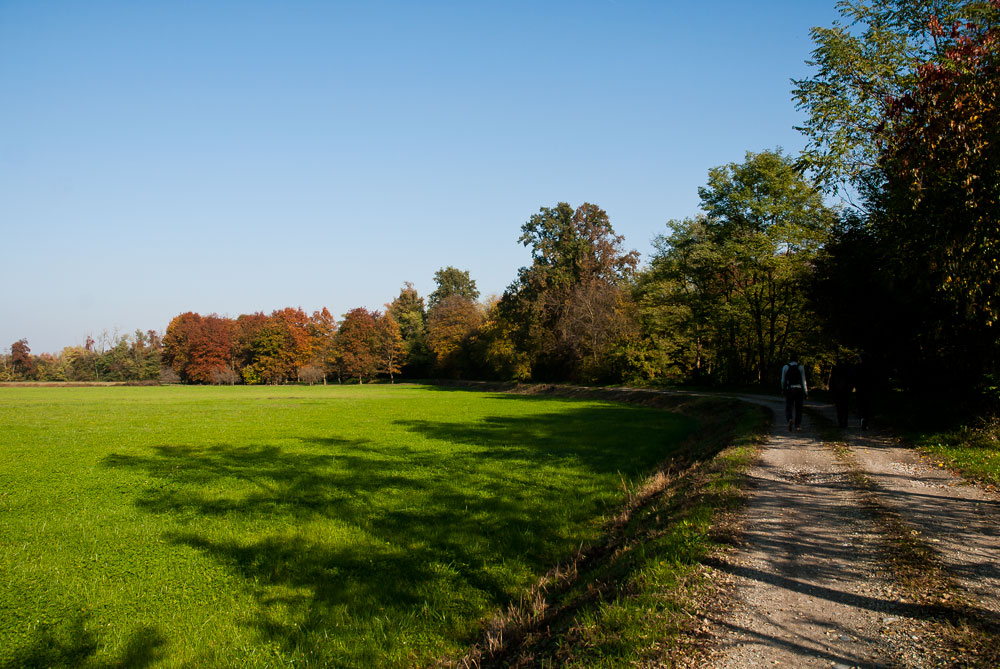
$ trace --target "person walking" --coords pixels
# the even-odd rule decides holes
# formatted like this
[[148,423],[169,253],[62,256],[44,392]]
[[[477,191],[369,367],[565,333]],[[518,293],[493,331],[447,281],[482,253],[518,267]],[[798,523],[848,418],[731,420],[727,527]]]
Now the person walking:
[[848,425],[848,413],[850,398],[853,387],[851,376],[851,371],[848,365],[843,362],[840,355],[838,354],[830,374],[828,386],[833,395],[837,418],[838,427],[845,429]]
[[782,368],[781,379],[781,388],[785,396],[786,418],[790,432],[794,429],[801,430],[803,403],[808,391],[805,373],[798,361],[798,356],[793,352],[789,357],[790,361]]
[[867,430],[870,424],[871,412],[871,404],[873,385],[873,375],[871,362],[869,356],[863,351],[853,370],[853,383],[856,389],[858,410],[860,417],[860,425],[862,430]]

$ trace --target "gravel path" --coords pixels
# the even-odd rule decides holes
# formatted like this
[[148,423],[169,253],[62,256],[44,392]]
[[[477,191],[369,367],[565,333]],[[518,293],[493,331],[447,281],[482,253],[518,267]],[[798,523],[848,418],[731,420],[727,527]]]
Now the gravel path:
[[862,434],[850,440],[854,457],[874,483],[879,502],[899,513],[906,523],[920,534],[939,562],[962,589],[971,594],[980,608],[1000,617],[1000,500],[954,476],[950,471],[936,467],[920,458],[913,450],[899,447],[894,441],[883,436]]
[[712,565],[722,580],[730,581],[736,602],[729,611],[710,621],[717,640],[711,666],[735,668],[777,666],[810,667],[927,667],[963,664],[961,657],[948,656],[934,639],[934,610],[910,599],[894,579],[886,551],[891,549],[880,526],[865,509],[865,499],[849,474],[852,466],[864,470],[880,503],[893,510],[929,544],[940,562],[986,617],[1000,612],[1000,503],[977,488],[962,483],[949,473],[923,462],[912,450],[900,448],[884,437],[847,429],[842,437],[849,447],[847,460],[822,441],[807,414],[801,432],[790,432],[780,420],[784,414],[783,400],[748,395],[742,399],[771,407],[777,417],[775,430],[752,471],[748,503],[741,526],[743,546]]

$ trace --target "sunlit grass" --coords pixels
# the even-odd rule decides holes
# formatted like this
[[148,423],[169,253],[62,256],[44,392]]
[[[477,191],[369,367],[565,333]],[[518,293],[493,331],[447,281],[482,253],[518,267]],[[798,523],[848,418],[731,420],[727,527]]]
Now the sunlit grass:
[[958,470],[965,477],[1000,489],[1000,419],[994,418],[981,420],[977,425],[964,427],[944,432],[927,432],[911,434],[910,438],[938,465]]
[[700,649],[697,629],[707,608],[716,606],[717,588],[702,563],[711,553],[730,544],[732,529],[719,525],[724,513],[736,510],[741,502],[746,470],[757,454],[757,443],[767,435],[771,418],[758,407],[721,400],[686,402],[682,410],[699,418],[702,426],[684,458],[666,465],[635,491],[620,520],[598,544],[572,562],[572,578],[555,579],[543,589],[547,607],[543,617],[524,629],[517,642],[485,655],[483,667],[529,666],[548,667],[699,666],[708,662]]
[[655,464],[674,453],[696,421],[663,411],[592,401],[550,399],[408,387],[0,388],[0,661],[1,666],[209,665],[282,666],[295,664],[353,666],[425,664],[445,655],[457,655],[480,634],[483,621],[514,599],[552,565],[599,535],[607,516]]

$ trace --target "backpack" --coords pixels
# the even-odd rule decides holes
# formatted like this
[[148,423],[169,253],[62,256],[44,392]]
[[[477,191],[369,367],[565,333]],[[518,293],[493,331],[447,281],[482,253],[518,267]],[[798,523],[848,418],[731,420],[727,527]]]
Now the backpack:
[[784,383],[784,390],[802,390],[803,386],[802,375],[800,367],[797,363],[789,363],[785,376]]

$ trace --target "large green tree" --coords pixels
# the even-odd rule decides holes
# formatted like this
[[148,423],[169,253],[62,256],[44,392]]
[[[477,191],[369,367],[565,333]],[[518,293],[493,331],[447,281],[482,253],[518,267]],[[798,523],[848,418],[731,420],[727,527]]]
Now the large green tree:
[[543,207],[522,226],[521,244],[531,248],[532,264],[520,269],[517,281],[507,288],[500,305],[500,317],[516,328],[510,334],[516,345],[528,358],[532,376],[539,378],[567,378],[575,380],[594,380],[607,377],[611,372],[611,355],[621,333],[627,332],[633,315],[626,287],[638,264],[638,252],[623,250],[623,237],[615,233],[606,212],[595,204],[585,203],[574,210],[568,203],[558,203],[554,208]]
[[711,169],[707,185],[699,190],[704,216],[668,223],[669,233],[658,237],[651,265],[639,282],[639,300],[643,307],[643,322],[670,375],[683,378],[704,377],[728,383],[759,383],[768,381],[789,347],[812,348],[818,345],[814,319],[809,308],[806,289],[812,261],[837,217],[824,203],[820,189],[797,170],[793,159],[778,150],[746,154],[746,161]]
[[810,76],[793,81],[793,96],[799,109],[806,113],[806,119],[800,129],[809,141],[801,157],[819,182],[833,189],[847,184],[863,191],[869,187],[869,179],[876,177],[881,141],[894,132],[887,115],[893,100],[899,98],[913,87],[917,65],[941,59],[951,39],[950,35],[936,35],[932,29],[933,20],[949,25],[958,20],[978,15],[987,3],[967,0],[840,0],[836,5],[842,18],[827,27],[813,27],[811,34],[815,47],[808,63],[813,70]]
[[427,315],[423,298],[418,293],[411,282],[405,282],[398,295],[387,307],[387,312],[398,325],[403,344],[403,372],[409,377],[420,377],[429,373],[433,362],[433,356],[427,345]]
[[480,294],[475,282],[471,277],[469,271],[456,268],[451,265],[435,272],[434,277],[436,288],[428,297],[428,310],[440,302],[451,296],[458,296],[473,301],[477,300]]

